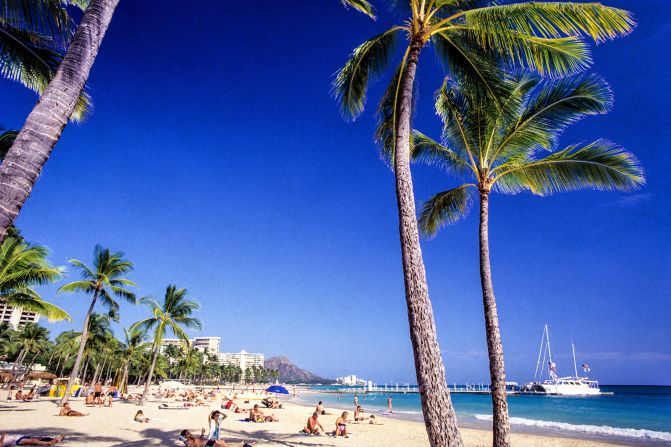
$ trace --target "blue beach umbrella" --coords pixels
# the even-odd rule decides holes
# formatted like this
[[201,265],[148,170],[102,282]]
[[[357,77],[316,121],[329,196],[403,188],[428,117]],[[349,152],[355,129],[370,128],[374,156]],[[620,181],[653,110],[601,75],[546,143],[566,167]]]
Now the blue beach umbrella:
[[285,387],[277,385],[274,385],[267,388],[266,391],[271,393],[282,394],[289,394],[289,392]]

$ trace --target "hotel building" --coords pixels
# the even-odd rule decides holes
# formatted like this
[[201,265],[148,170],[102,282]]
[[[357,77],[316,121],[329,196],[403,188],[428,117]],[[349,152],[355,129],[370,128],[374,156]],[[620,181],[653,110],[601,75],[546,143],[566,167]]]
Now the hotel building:
[[0,302],[0,322],[7,322],[15,330],[22,328],[27,323],[37,323],[39,320],[39,315],[33,312],[28,312],[21,309],[10,306]]

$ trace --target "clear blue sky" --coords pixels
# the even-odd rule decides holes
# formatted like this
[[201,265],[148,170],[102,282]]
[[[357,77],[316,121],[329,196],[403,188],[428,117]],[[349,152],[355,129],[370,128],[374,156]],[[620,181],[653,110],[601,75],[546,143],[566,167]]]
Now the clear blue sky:
[[[357,44],[386,28],[387,17],[374,22],[352,11],[344,11],[337,0],[313,2],[239,2],[233,7],[222,2],[200,2],[197,9],[175,2],[121,1],[90,77],[96,111],[84,125],[68,125],[17,223],[28,239],[51,247],[53,262],[62,265],[71,257],[89,262],[96,242],[124,252],[137,264],[132,277],[141,286],[140,295],[161,295],[170,282],[186,288],[202,305],[203,335],[221,335],[223,348],[285,355],[302,367],[328,377],[353,373],[378,381],[414,381],[402,279],[393,175],[381,162],[372,141],[374,110],[383,82],[372,89],[367,113],[353,124],[344,122],[329,91],[331,78]],[[509,377],[524,382],[533,374],[543,324],[548,322],[561,374],[571,372],[570,339],[575,339],[579,362],[591,363],[593,375],[603,383],[667,383],[671,366],[669,291],[671,284],[668,148],[671,17],[665,0],[605,2],[633,10],[640,24],[633,35],[596,47],[594,68],[613,85],[617,101],[613,113],[576,124],[561,139],[562,145],[606,136],[635,152],[645,166],[649,185],[633,194],[580,192],[540,198],[527,195],[493,197],[490,208],[492,262]],[[477,258],[477,221],[474,215],[423,244],[431,294],[449,382],[486,382],[488,376]],[[419,70],[420,96],[416,127],[435,136],[440,124],[433,115],[431,97],[443,77],[429,49]],[[0,121],[5,127],[20,127],[35,101],[34,94],[8,81],[1,82],[0,103],[5,105]],[[414,170],[418,202],[453,183],[436,169],[417,166]],[[47,324],[53,333],[80,327],[88,296],[54,297],[54,287],[43,292],[74,314],[74,323]],[[146,315],[143,307],[122,306],[122,324],[127,325]]]

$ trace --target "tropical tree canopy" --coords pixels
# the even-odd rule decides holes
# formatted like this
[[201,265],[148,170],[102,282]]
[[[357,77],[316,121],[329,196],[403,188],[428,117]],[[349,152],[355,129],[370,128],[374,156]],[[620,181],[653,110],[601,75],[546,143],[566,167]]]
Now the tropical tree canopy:
[[28,244],[20,238],[8,237],[0,245],[0,303],[33,312],[46,317],[51,321],[70,320],[69,314],[62,309],[43,300],[33,287],[50,284],[58,280],[63,275],[63,268],[51,265],[46,258],[49,253],[44,246]]
[[436,111],[443,122],[443,138],[441,144],[415,130],[414,135],[414,159],[437,165],[459,178],[470,178],[473,183],[467,183],[432,196],[423,206],[419,224],[425,234],[433,235],[441,226],[455,222],[467,214],[477,194],[495,191],[507,194],[515,194],[526,190],[538,195],[590,188],[600,190],[615,190],[626,191],[638,188],[645,183],[643,170],[635,156],[614,143],[603,139],[572,145],[557,151],[557,138],[567,126],[587,116],[607,113],[612,105],[612,92],[604,79],[594,74],[575,76],[554,80],[525,75],[509,81],[509,93],[500,100],[504,107],[497,108],[490,97],[461,88],[458,84],[446,80],[436,95]]
[[[41,95],[55,74],[76,27],[67,7],[71,5],[81,8],[86,8],[88,1],[56,0],[0,0],[0,75],[7,79],[18,82]],[[80,122],[92,109],[90,98],[86,92],[82,92],[72,119]]]

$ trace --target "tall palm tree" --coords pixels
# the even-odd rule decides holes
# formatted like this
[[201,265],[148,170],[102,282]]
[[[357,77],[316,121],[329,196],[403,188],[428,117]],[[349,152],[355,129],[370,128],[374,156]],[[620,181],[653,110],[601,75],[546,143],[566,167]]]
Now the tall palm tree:
[[574,145],[556,151],[557,138],[567,126],[586,116],[606,113],[612,105],[612,95],[609,86],[601,77],[594,75],[581,75],[558,80],[540,81],[534,77],[522,76],[510,83],[510,93],[501,99],[507,107],[497,108],[490,97],[467,92],[455,83],[446,81],[436,95],[436,111],[443,121],[443,145],[418,132],[414,133],[414,157],[438,165],[460,177],[469,176],[473,181],[434,195],[424,204],[420,217],[420,228],[426,235],[434,235],[441,226],[456,222],[467,214],[477,196],[480,206],[479,242],[480,246],[480,272],[492,393],[495,441],[508,438],[509,426],[504,358],[490,264],[488,224],[489,216],[489,196],[492,191],[514,194],[527,190],[540,195],[580,189],[617,190],[628,191],[644,184],[643,172],[635,157],[613,143],[603,140]]
[[56,73],[27,119],[0,167],[0,241],[4,238],[7,228],[11,225],[30,193],[35,182],[75,108],[117,4],[119,0],[91,0],[63,59]]
[[[75,24],[68,11],[68,4],[83,8],[87,2],[52,0],[1,0],[0,5],[0,76],[19,83],[41,95],[55,74],[74,32]],[[83,90],[71,119],[81,121],[90,111],[91,107],[89,95]]]
[[10,306],[39,314],[46,317],[51,321],[70,320],[69,314],[62,309],[43,300],[33,287],[54,283],[62,276],[63,268],[51,265],[46,258],[49,253],[45,247],[38,245],[31,245],[18,238],[8,237],[0,245],[0,303]]
[[79,348],[61,404],[67,402],[71,389],[78,375],[81,362],[88,338],[90,317],[98,300],[112,312],[118,312],[119,304],[114,300],[113,295],[134,304],[136,304],[136,296],[127,287],[137,287],[134,282],[124,277],[124,276],[133,270],[133,263],[125,259],[122,252],[113,253],[108,249],[104,249],[99,245],[94,248],[93,268],[88,267],[81,261],[73,259],[69,262],[80,271],[82,279],[64,285],[59,289],[59,293],[68,293],[81,292],[92,295],[91,303],[85,317]]
[[[354,119],[363,112],[368,84],[387,70],[400,39],[405,36],[405,50],[379,107],[381,117],[376,138],[389,153],[395,176],[403,270],[411,340],[426,429],[432,446],[462,445],[445,378],[445,371],[438,344],[419,239],[410,165],[410,146],[416,70],[422,49],[431,42],[439,59],[452,76],[465,81],[467,85],[479,86],[496,99],[504,88],[504,83],[499,79],[498,62],[509,66],[521,64],[543,73],[568,74],[584,69],[590,62],[589,48],[583,39],[587,37],[599,42],[629,33],[633,27],[633,20],[628,12],[593,3],[557,3],[535,2],[499,5],[497,1],[463,0],[409,0],[406,4],[407,19],[365,42],[354,50],[349,60],[337,74],[333,89],[345,117]],[[508,445],[508,439],[498,436],[498,445]]]
[[122,344],[121,350],[122,358],[122,376],[119,383],[118,388],[122,393],[126,392],[128,381],[129,368],[132,361],[137,360],[137,355],[149,349],[149,343],[146,342],[146,332],[138,328],[131,327],[130,329],[124,329],[124,334],[125,340]]
[[138,405],[143,405],[146,400],[161,346],[161,342],[168,329],[178,338],[188,342],[188,337],[183,328],[200,329],[202,325],[199,319],[191,316],[193,312],[199,309],[199,303],[185,299],[188,291],[184,288],[178,290],[175,285],[169,285],[166,290],[163,305],[159,304],[156,300],[150,297],[144,297],[141,301],[149,307],[152,317],[140,321],[134,324],[132,328],[136,328],[148,332],[153,330],[154,334],[152,351],[153,355],[151,365],[148,372],[143,395]]
[[13,378],[11,383],[13,383],[25,374],[22,370],[22,366],[28,354],[32,353],[36,353],[43,349],[45,342],[48,341],[49,332],[46,328],[34,323],[26,323],[20,330],[15,333],[15,341],[19,350],[19,353],[13,364],[12,369]]

